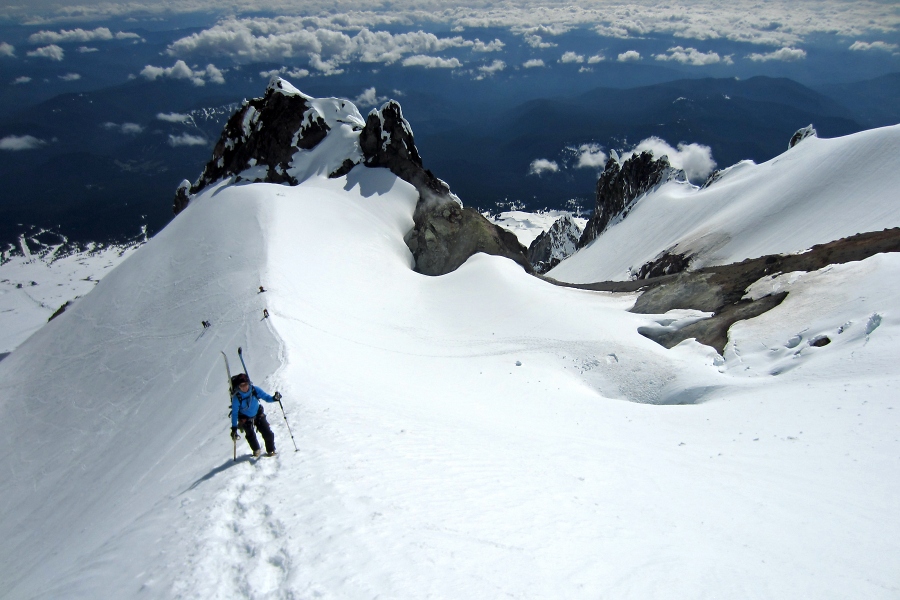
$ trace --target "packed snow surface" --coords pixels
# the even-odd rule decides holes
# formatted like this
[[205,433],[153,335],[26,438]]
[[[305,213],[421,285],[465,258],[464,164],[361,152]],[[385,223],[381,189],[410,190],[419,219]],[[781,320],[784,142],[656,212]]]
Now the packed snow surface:
[[100,246],[92,244],[84,250],[75,252],[64,252],[64,239],[59,244],[47,245],[22,236],[17,247],[4,251],[0,263],[0,357],[10,352],[31,335],[46,324],[51,315],[67,302],[73,301],[90,292],[103,276],[133,253],[139,244]]
[[594,242],[546,273],[559,281],[578,283],[630,279],[642,265],[666,252],[693,256],[692,268],[727,264],[768,254],[801,252],[813,246],[859,233],[900,226],[900,170],[897,158],[900,154],[900,124],[833,139],[809,137],[776,158],[757,166],[748,160],[722,171],[720,179],[703,190],[684,182],[670,182],[641,198],[627,216],[607,229]]
[[[479,254],[445,277],[415,274],[403,236],[410,230],[417,192],[386,170],[357,167],[341,180],[314,176],[296,188],[266,184],[218,185],[205,190],[165,229],[104,278],[91,293],[0,362],[0,448],[5,458],[0,475],[0,574],[5,598],[637,598],[896,598],[900,592],[900,458],[898,393],[900,256],[884,255],[815,273],[787,274],[758,286],[792,290],[784,305],[739,326],[723,358],[691,340],[668,351],[637,333],[638,328],[698,318],[696,314],[637,315],[626,312],[636,297],[556,287],[529,275],[509,260]],[[263,390],[282,392],[285,418],[277,404],[264,406],[277,438],[279,456],[252,461],[242,439],[233,462],[223,349],[238,370],[237,346],[242,346],[250,376]],[[809,343],[825,333],[834,340],[821,348]]]

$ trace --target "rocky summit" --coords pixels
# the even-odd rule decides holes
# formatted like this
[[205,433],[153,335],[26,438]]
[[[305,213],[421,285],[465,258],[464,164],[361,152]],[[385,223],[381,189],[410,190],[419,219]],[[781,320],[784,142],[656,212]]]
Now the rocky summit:
[[208,163],[195,183],[184,180],[176,191],[173,208],[176,214],[184,210],[193,196],[214,182],[229,178],[233,180],[298,185],[313,175],[342,177],[358,166],[387,169],[416,188],[419,198],[413,217],[416,227],[405,236],[418,271],[430,275],[441,275],[456,269],[474,253],[481,252],[510,258],[531,272],[525,249],[512,234],[491,223],[476,210],[465,208],[446,183],[427,170],[415,145],[412,129],[397,102],[389,101],[380,108],[372,110],[364,120],[354,104],[346,100],[333,98],[317,99],[302,93],[285,80],[276,77],[269,85],[264,96],[246,101],[229,119]]
[[632,156],[621,163],[617,160],[609,160],[597,183],[595,208],[594,213],[585,228],[578,245],[579,248],[586,246],[605,230],[614,219],[625,217],[639,197],[661,184],[672,179],[685,178],[682,171],[672,168],[666,155],[655,160],[651,152],[644,152]]
[[528,260],[536,272],[542,274],[551,269],[576,251],[583,230],[570,214],[566,213],[559,217],[548,230],[541,233],[537,236],[528,248]]

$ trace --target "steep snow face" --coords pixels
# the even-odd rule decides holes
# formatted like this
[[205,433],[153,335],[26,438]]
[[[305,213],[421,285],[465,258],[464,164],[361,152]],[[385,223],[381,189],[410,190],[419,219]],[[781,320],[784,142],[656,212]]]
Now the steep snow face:
[[[896,404],[899,265],[893,256],[759,285],[791,286],[800,304],[772,309],[761,328],[741,330],[725,359],[689,340],[669,351],[636,333],[640,327],[670,327],[699,318],[693,310],[643,316],[626,312],[636,297],[561,288],[529,276],[509,260],[478,254],[442,278],[416,274],[403,236],[411,228],[418,192],[385,169],[354,169],[339,179],[313,176],[297,187],[246,183],[205,189],[168,227],[100,282],[94,291],[0,362],[0,421],[12,424],[0,438],[4,464],[0,485],[0,579],[9,598],[495,597],[597,598],[746,597],[889,598],[894,595],[900,526],[894,501],[900,491]],[[236,370],[238,345],[243,347],[251,378],[269,392],[281,391],[298,453],[277,405],[265,405],[281,455],[253,463],[242,439],[233,463],[222,348]],[[821,348],[804,342],[834,328],[835,341]],[[818,305],[822,285],[835,291]]]
[[582,283],[609,280],[627,280],[637,273],[642,265],[667,253],[691,256],[691,268],[730,263],[767,254],[800,252],[812,246],[858,233],[900,226],[900,210],[896,190],[900,188],[900,171],[897,160],[900,155],[900,126],[892,126],[833,139],[807,138],[783,154],[763,164],[742,163],[720,173],[712,184],[700,190],[686,183],[670,182],[639,200],[627,218],[609,227],[598,239],[550,271],[547,275],[562,281]]

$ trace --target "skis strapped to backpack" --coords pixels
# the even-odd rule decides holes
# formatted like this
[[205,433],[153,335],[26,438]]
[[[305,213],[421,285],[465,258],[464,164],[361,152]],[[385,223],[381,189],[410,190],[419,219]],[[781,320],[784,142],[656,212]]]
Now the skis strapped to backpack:
[[[234,392],[232,385],[232,381],[230,367],[227,356],[223,350],[222,353],[224,358],[227,375],[227,382],[229,393],[229,408],[231,408],[232,399]],[[236,461],[236,440],[234,436],[232,436],[233,442],[233,460]]]

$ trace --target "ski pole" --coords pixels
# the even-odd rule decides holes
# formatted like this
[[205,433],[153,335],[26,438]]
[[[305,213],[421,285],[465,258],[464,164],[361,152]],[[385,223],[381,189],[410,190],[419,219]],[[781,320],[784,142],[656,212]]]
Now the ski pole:
[[246,365],[243,358],[242,352],[242,348],[240,347],[239,346],[237,351],[243,367],[244,371],[244,372],[248,377],[249,379],[249,374],[247,371]]
[[299,450],[297,446],[292,432],[284,410],[281,401],[279,393],[278,395],[278,403],[281,408],[283,415],[285,421],[293,444],[295,448],[295,452]]

